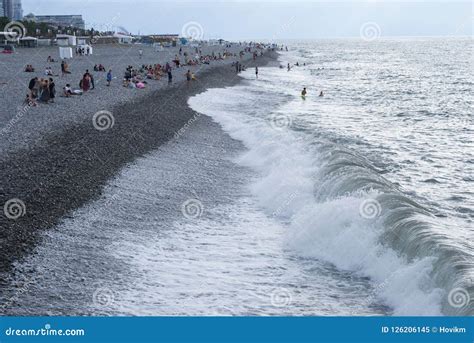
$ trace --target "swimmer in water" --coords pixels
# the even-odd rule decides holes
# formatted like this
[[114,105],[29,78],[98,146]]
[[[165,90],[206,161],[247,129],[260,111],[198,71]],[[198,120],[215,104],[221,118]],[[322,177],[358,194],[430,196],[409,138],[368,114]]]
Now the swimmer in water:
[[307,93],[306,88],[307,87],[304,87],[301,93],[301,96],[304,97],[305,97]]

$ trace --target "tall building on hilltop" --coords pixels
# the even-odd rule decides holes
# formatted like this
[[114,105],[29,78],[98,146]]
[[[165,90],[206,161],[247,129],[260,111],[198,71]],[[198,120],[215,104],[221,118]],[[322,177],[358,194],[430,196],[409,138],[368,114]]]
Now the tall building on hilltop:
[[72,27],[81,29],[85,29],[85,23],[81,15],[35,15],[31,13],[24,17],[25,19],[30,21],[34,21],[38,23],[46,23],[50,25],[64,27]]
[[22,7],[21,0],[12,0],[12,19],[16,21],[22,20],[23,18],[23,11]]

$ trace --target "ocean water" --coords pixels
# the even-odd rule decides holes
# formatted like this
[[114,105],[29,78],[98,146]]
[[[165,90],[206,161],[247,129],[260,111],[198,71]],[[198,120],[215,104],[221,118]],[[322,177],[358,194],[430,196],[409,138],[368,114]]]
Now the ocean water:
[[[464,39],[382,39],[372,42],[349,40],[288,42],[289,51],[282,52],[278,60],[284,68],[262,66],[257,80],[253,70],[242,72],[242,82],[230,88],[212,89],[189,99],[189,104],[198,114],[174,140],[128,166],[106,186],[102,198],[83,207],[46,234],[35,253],[17,265],[11,281],[12,288],[1,294],[8,314],[169,315],[474,315],[474,157],[472,40]],[[299,93],[306,86],[309,95],[303,100]],[[301,64],[287,72],[285,64]]]
[[[230,89],[213,89],[190,100],[193,109],[212,116],[234,138],[243,141],[248,150],[238,162],[261,172],[261,176],[250,186],[261,207],[286,223],[285,244],[300,256],[329,262],[339,269],[368,277],[374,285],[377,299],[388,305],[394,314],[474,314],[474,190],[473,42],[468,39],[391,39],[368,42],[343,40],[293,43],[289,51],[280,55],[281,69],[269,68],[260,71],[258,81],[252,71],[246,72],[244,84]],[[298,95],[304,86],[309,90],[305,100]],[[287,71],[286,64],[298,65]]]

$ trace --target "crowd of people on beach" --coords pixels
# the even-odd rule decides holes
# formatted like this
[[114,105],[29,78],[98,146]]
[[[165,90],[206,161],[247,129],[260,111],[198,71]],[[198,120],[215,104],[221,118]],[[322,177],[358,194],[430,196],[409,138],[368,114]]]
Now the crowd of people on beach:
[[[183,67],[190,66],[208,65],[213,61],[221,61],[230,58],[238,58],[242,59],[246,53],[252,53],[253,59],[257,58],[258,54],[263,55],[263,51],[252,50],[252,47],[246,47],[238,53],[233,53],[226,49],[232,46],[228,44],[223,52],[203,54],[201,49],[197,47],[190,51],[185,51],[181,48],[171,61],[164,64],[143,64],[137,67],[130,65],[125,69],[123,76],[122,86],[131,89],[145,89],[151,80],[158,81],[166,74],[169,84],[173,79],[173,71]],[[31,106],[37,106],[39,102],[44,104],[53,103],[56,96],[56,86],[52,76],[58,76],[65,77],[71,73],[66,59],[61,60],[61,74],[54,74],[52,67],[50,66],[45,67],[44,78],[33,77],[30,81],[28,87],[28,92],[25,102]],[[73,88],[69,82],[64,86],[61,96],[68,98],[77,95],[81,95],[95,89],[96,85],[94,75],[87,69],[79,80],[78,88]],[[106,86],[111,86],[113,79],[112,68],[107,71],[103,64],[94,64],[93,71],[99,73],[106,73]],[[188,69],[184,75],[185,79],[189,82],[197,80],[195,73]],[[237,72],[245,71],[245,66],[238,60],[231,65],[235,67]],[[87,48],[76,48],[76,55],[88,54]],[[30,64],[25,67],[25,72],[35,72],[35,68]],[[47,63],[57,62],[50,56],[48,56]],[[256,73],[258,77],[258,68],[256,68]],[[144,54],[142,50],[140,57]]]
[[25,103],[31,106],[37,106],[38,102],[45,103],[53,103],[56,96],[56,88],[53,78],[43,78],[33,77],[29,82],[28,86],[29,92],[26,97]]

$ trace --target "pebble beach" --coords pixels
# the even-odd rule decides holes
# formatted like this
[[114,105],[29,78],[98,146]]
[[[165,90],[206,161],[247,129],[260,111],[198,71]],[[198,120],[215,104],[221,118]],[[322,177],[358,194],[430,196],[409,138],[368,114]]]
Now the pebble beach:
[[[100,196],[104,184],[128,163],[178,136],[180,131],[196,114],[187,105],[188,98],[211,87],[224,87],[237,83],[240,79],[231,65],[240,57],[212,61],[209,65],[185,66],[173,70],[173,82],[169,85],[166,75],[159,80],[148,80],[146,89],[129,89],[122,86],[123,73],[128,65],[164,64],[174,58],[180,48],[172,48],[159,52],[143,46],[98,46],[91,56],[75,56],[69,63],[71,75],[53,77],[56,84],[57,95],[54,103],[43,104],[33,107],[25,106],[24,101],[29,80],[35,76],[44,77],[44,68],[51,66],[54,74],[60,74],[60,62],[46,63],[48,56],[58,61],[57,48],[19,49],[15,54],[1,56],[2,71],[0,77],[4,101],[0,115],[2,125],[0,139],[0,157],[2,184],[0,195],[0,204],[6,204],[9,200],[18,199],[24,206],[22,215],[14,219],[1,216],[0,248],[1,260],[0,271],[2,283],[10,278],[11,267],[24,256],[32,253],[41,233],[53,227],[74,210]],[[62,89],[67,83],[76,88],[86,68],[94,75],[96,88],[80,96],[61,97]],[[113,116],[113,124],[103,131],[94,127],[93,116],[100,111],[109,111]],[[250,68],[256,65],[263,65],[275,59],[275,54],[269,51],[255,61],[249,52],[239,61]],[[238,54],[243,48],[237,44],[230,48],[205,46],[201,47],[203,55],[226,51]],[[113,70],[114,78],[110,87],[106,86],[106,73],[93,72],[94,64],[101,64]],[[185,73],[189,69],[196,74],[198,80],[187,83]],[[27,73],[22,70],[27,63],[35,67],[35,73]],[[139,57],[139,49],[143,49],[143,57]]]
[[[179,47],[171,47],[157,52],[154,48],[140,45],[98,45],[93,47],[93,54],[86,56],[75,56],[68,61],[70,74],[61,77],[61,61],[58,47],[46,47],[17,49],[15,54],[0,56],[0,88],[3,94],[0,115],[2,126],[0,133],[0,160],[19,149],[24,149],[40,143],[45,134],[64,129],[92,117],[94,113],[103,110],[111,110],[114,106],[125,103],[133,99],[169,86],[165,75],[159,80],[148,80],[147,89],[128,89],[121,86],[125,70],[130,65],[137,67],[143,65],[164,64],[172,61],[179,51]],[[46,78],[44,72],[47,66],[53,70],[57,96],[54,104],[41,104],[36,107],[25,106],[24,99],[28,91],[28,82],[35,76]],[[79,81],[87,69],[94,76],[96,88],[83,95],[71,98],[60,97],[63,87],[69,83],[72,88],[79,89]],[[194,73],[202,72],[216,66],[229,65],[239,58],[228,58],[224,60],[215,60],[210,65],[184,66],[173,70],[173,86],[179,85],[185,78],[185,73],[189,69]],[[232,53],[237,53],[244,49],[241,45],[236,44],[231,47],[202,45],[202,55],[223,53],[225,49]],[[93,66],[101,63],[107,70],[112,69],[114,79],[110,87],[106,86],[106,72],[93,72]],[[23,72],[27,64],[32,64],[36,72]],[[194,56],[194,48],[183,46],[183,53],[187,52]],[[50,55],[56,62],[46,62]],[[144,52],[140,58],[139,50]],[[246,58],[251,58],[248,53]]]

